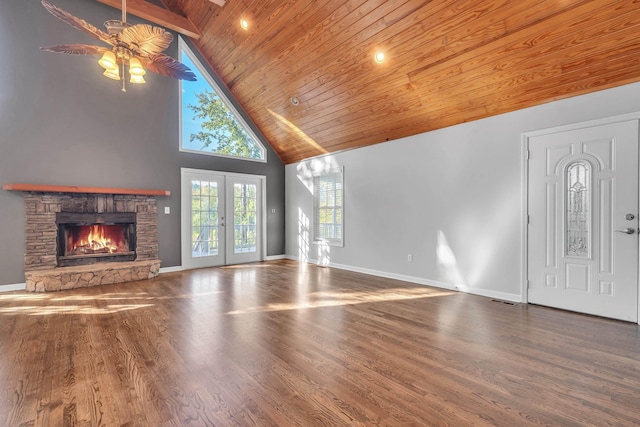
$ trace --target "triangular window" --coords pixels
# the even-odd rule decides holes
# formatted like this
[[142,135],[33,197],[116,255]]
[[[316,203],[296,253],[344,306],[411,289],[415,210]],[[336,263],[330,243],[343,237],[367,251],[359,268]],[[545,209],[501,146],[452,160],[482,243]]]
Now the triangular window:
[[180,61],[193,71],[197,78],[195,82],[180,80],[180,150],[205,154],[247,159],[257,161],[266,161],[266,150],[257,137],[215,81],[203,66],[185,42],[180,37],[179,41]]

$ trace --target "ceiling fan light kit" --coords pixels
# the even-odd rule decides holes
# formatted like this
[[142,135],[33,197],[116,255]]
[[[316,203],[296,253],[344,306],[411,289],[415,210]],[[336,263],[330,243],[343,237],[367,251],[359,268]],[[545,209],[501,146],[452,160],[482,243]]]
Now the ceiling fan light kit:
[[103,75],[108,78],[118,81],[120,81],[120,76],[118,67],[116,67],[112,69],[105,69]]
[[117,68],[117,63],[115,54],[111,51],[105,51],[102,57],[98,62],[105,70],[109,70],[115,68]]
[[78,44],[60,45],[48,47],[41,47],[41,50],[71,54],[87,54],[102,55],[97,63],[105,69],[103,75],[111,79],[122,81],[122,91],[126,92],[125,82],[126,78],[125,67],[129,70],[130,83],[139,84],[145,83],[144,76],[147,70],[172,78],[192,81],[196,81],[196,76],[188,67],[169,56],[161,53],[168,48],[173,39],[171,34],[162,28],[144,24],[131,25],[126,23],[126,0],[122,0],[122,20],[109,20],[104,23],[105,32],[57,7],[47,0],[41,0],[44,7],[53,15],[75,28],[82,31],[111,46],[111,48],[90,45]]
[[142,66],[139,58],[135,57],[131,57],[129,61],[129,71],[132,76],[142,76],[146,74],[146,72]]

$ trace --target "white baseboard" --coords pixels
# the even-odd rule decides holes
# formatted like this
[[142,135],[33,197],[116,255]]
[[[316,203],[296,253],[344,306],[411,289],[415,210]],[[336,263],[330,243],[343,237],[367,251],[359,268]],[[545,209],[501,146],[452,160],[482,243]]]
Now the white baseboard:
[[514,294],[491,290],[478,288],[470,288],[465,286],[461,286],[459,291],[463,292],[486,297],[512,302],[518,303],[522,303],[522,298],[520,294]]
[[[367,274],[380,277],[404,281],[421,285],[429,286],[451,290],[492,298],[513,302],[522,302],[521,294],[513,294],[485,289],[473,288],[461,285],[426,279],[419,277],[398,274],[364,268],[332,263],[326,264],[321,264],[315,260],[307,260],[306,262],[323,266]],[[301,261],[298,257],[288,255],[287,258],[296,261]]]
[[264,259],[264,261],[271,261],[275,260],[288,259],[287,255],[274,255],[270,256],[266,256]]
[[174,266],[170,267],[162,267],[158,270],[160,274],[167,273],[182,271],[183,271],[183,267],[181,266]]
[[2,292],[6,292],[24,290],[26,289],[26,283],[17,283],[19,284],[14,284],[0,285],[0,293]]
[[438,281],[430,280],[418,277],[393,273],[346,265],[332,263],[328,263],[327,267],[335,268],[350,271],[396,280],[404,281],[421,285],[430,286],[451,290],[459,291],[459,287],[453,284]]

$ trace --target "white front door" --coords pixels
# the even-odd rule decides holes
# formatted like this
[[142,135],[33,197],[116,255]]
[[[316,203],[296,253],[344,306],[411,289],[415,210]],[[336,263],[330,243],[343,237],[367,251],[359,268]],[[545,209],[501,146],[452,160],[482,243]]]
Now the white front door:
[[530,137],[529,142],[529,161],[528,300],[532,303],[634,322],[638,322],[638,121],[628,121]]
[[262,193],[263,177],[188,169],[182,169],[182,239],[182,267],[188,269],[258,261],[262,260],[262,212],[263,208]]

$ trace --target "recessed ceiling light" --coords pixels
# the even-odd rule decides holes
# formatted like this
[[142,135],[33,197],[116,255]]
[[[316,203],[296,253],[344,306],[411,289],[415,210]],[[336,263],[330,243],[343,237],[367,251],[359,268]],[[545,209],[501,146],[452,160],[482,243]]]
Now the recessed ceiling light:
[[247,30],[249,27],[249,22],[245,19],[241,19],[240,22],[240,26],[245,30]]
[[384,61],[385,57],[384,53],[382,52],[377,52],[374,57],[375,61],[379,63],[381,63]]

